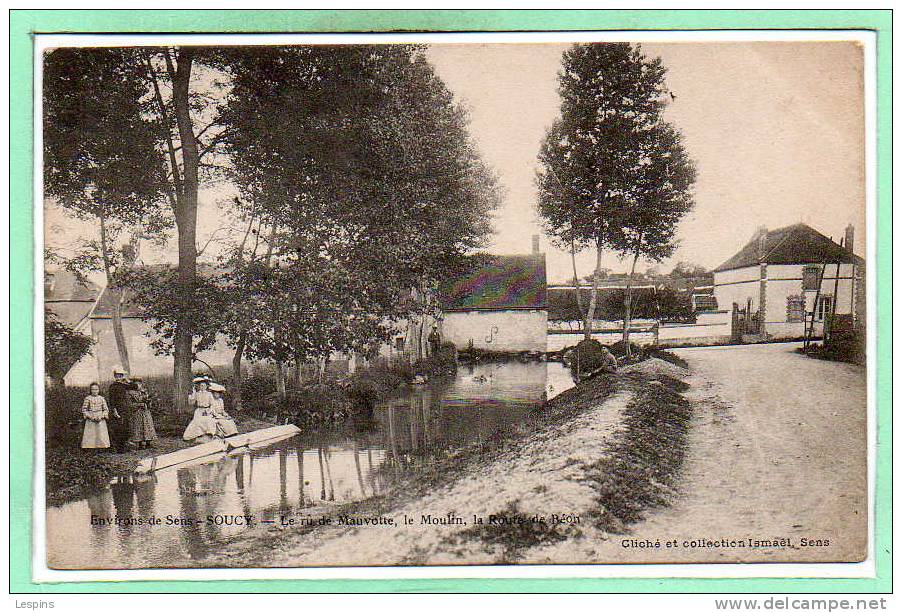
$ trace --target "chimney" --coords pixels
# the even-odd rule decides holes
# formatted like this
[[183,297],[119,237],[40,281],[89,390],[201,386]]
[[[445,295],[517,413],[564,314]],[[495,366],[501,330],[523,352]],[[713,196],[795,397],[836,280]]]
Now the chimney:
[[854,227],[851,223],[845,229],[844,242],[844,246],[849,252],[853,251],[854,245]]
[[539,235],[532,235],[532,254],[537,256],[540,252],[539,243],[539,239],[540,239]]

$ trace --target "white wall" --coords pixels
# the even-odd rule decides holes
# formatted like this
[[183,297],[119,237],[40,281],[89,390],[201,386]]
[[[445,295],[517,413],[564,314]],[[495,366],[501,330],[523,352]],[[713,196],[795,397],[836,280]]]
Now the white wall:
[[[112,379],[112,368],[120,363],[110,318],[96,318],[91,320],[91,332],[96,341],[92,349],[93,357],[88,365],[77,364],[66,377],[67,384],[81,385],[96,381],[107,381]],[[156,356],[150,344],[151,339],[144,334],[152,331],[151,326],[138,318],[124,318],[123,328],[128,344],[131,375],[145,377],[171,375],[173,370],[173,356]],[[233,353],[223,339],[219,339],[213,349],[199,353],[200,358],[215,368],[219,367],[230,366]],[[199,363],[195,367],[203,367]]]
[[453,342],[458,349],[466,349],[471,339],[474,347],[481,350],[514,352],[527,351],[546,351],[547,343],[547,312],[538,310],[508,310],[504,311],[478,311],[448,312],[444,314],[441,329],[443,341]]
[[[788,323],[786,308],[788,296],[803,294],[802,278],[804,265],[769,265],[767,271],[767,311],[765,320],[768,333],[771,333],[771,324]],[[837,282],[836,265],[827,264],[821,286],[820,296],[836,297],[836,313],[841,314],[849,314],[853,312],[852,300],[854,264],[840,264],[838,287]],[[814,302],[817,290],[805,290],[807,312],[814,310]]]
[[695,324],[663,324],[659,330],[659,342],[672,341],[690,341],[694,339],[717,337],[729,337],[731,333],[731,313],[727,310],[708,313],[698,313]]
[[752,310],[757,311],[758,307],[760,287],[759,283],[760,267],[756,265],[740,269],[714,273],[714,294],[717,299],[719,309],[728,311],[732,311],[733,304],[737,303],[741,309],[746,307],[749,298],[752,302]]

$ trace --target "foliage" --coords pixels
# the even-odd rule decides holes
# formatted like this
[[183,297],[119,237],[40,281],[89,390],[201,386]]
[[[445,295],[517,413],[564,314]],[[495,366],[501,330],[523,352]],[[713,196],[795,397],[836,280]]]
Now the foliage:
[[[639,258],[656,263],[674,253],[676,224],[692,207],[691,187],[695,179],[695,168],[682,146],[680,133],[661,118],[670,96],[664,81],[666,71],[659,58],[646,58],[639,45],[624,43],[575,44],[564,54],[558,89],[562,99],[560,119],[549,129],[538,157],[543,169],[538,175],[539,211],[548,232],[560,241],[596,248],[596,278],[603,248],[632,259],[631,281]],[[624,301],[624,322],[631,320],[631,293],[628,285]],[[586,320],[592,319],[597,288],[594,284]],[[624,340],[628,339],[628,324],[624,329]]]
[[670,278],[681,279],[689,279],[701,277],[704,277],[710,274],[706,268],[686,261],[679,261],[674,267],[669,274]]
[[866,364],[865,337],[860,330],[852,330],[839,333],[834,333],[826,343],[812,343],[807,349],[799,348],[798,352],[813,358],[826,360],[852,363],[862,365]]
[[570,367],[574,372],[587,373],[594,371],[604,365],[604,345],[595,339],[582,339],[575,347],[569,357]]
[[137,51],[123,48],[61,48],[50,51],[45,58],[43,76],[43,101],[44,190],[47,196],[52,197],[73,214],[83,219],[110,218],[135,226],[166,222],[158,217],[151,217],[163,196],[164,177],[161,156],[156,147],[155,126],[146,118],[142,102],[147,92]]
[[[632,313],[634,318],[659,320],[663,322],[695,323],[696,315],[692,308],[691,297],[688,292],[681,292],[672,288],[666,287],[654,288],[633,288],[633,298]],[[580,321],[583,315],[578,308],[573,291],[554,291],[548,293],[550,317],[558,321]],[[595,315],[595,319],[605,321],[617,321],[623,317],[623,305],[626,288],[606,289],[599,293]],[[589,290],[583,289],[584,301]]]
[[94,341],[91,337],[75,330],[60,321],[52,311],[45,310],[44,329],[45,372],[53,381],[62,382],[65,375],[77,362],[89,353]]
[[[379,46],[266,47],[233,52],[233,85],[225,120],[231,126],[226,145],[234,161],[232,176],[240,191],[249,228],[258,218],[257,236],[266,235],[266,252],[246,259],[249,278],[237,285],[250,300],[260,300],[266,308],[237,314],[240,329],[249,327],[247,355],[281,361],[319,359],[335,350],[365,353],[388,336],[392,322],[436,308],[424,297],[450,263],[481,242],[489,231],[488,212],[498,204],[495,180],[482,164],[467,134],[467,118],[416,46]],[[253,264],[254,257],[268,262],[262,267]]]
[[159,355],[172,355],[173,343],[177,322],[181,321],[192,330],[194,355],[212,347],[222,329],[224,312],[229,306],[228,295],[224,293],[222,277],[213,269],[207,268],[193,280],[193,294],[200,299],[192,301],[185,300],[177,269],[167,266],[146,266],[121,272],[117,277],[117,283],[133,292],[130,301],[139,315],[152,327],[153,335],[147,340]]

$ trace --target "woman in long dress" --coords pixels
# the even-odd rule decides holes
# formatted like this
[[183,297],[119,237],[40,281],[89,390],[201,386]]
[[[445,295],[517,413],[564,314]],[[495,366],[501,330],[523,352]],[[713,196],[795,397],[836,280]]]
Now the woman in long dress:
[[223,393],[225,392],[225,387],[218,383],[214,382],[209,386],[214,399],[212,415],[216,424],[217,436],[224,438],[238,433],[237,427],[234,421],[231,417],[225,410]]
[[213,406],[215,402],[212,394],[209,390],[209,381],[205,378],[199,378],[194,381],[196,390],[190,395],[188,400],[189,406],[194,408],[194,414],[183,435],[183,439],[198,444],[209,442],[215,438],[217,433],[215,420],[213,416]]
[[132,379],[132,384],[127,392],[127,399],[130,428],[129,444],[138,448],[152,447],[157,437],[153,419],[150,409],[150,399],[149,395],[144,387],[142,379],[136,377]]

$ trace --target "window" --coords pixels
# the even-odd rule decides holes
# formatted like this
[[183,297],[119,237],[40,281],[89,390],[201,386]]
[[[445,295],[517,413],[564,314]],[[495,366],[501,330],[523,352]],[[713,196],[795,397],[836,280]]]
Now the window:
[[821,270],[819,266],[806,266],[803,270],[803,290],[817,290],[820,282]]
[[817,320],[823,321],[832,314],[832,306],[833,300],[832,296],[821,296],[818,306],[817,313]]
[[804,295],[791,295],[787,297],[787,322],[803,322],[805,319],[805,299]]

